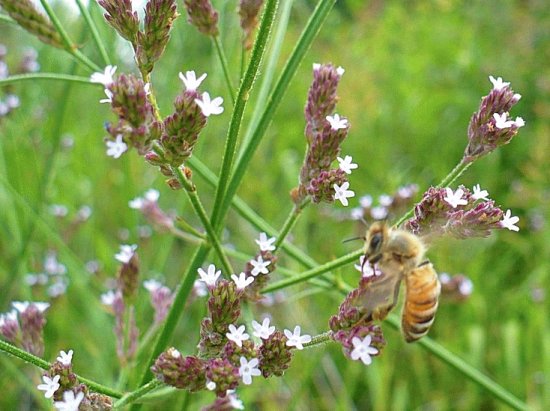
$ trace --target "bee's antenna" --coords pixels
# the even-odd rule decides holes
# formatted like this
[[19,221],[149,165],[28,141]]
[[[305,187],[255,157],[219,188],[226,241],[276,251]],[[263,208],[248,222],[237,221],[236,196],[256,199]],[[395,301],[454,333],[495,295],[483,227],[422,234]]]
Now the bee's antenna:
[[357,240],[361,240],[365,241],[366,239],[367,238],[363,236],[359,236],[357,237],[349,238],[342,241],[342,243],[344,243]]

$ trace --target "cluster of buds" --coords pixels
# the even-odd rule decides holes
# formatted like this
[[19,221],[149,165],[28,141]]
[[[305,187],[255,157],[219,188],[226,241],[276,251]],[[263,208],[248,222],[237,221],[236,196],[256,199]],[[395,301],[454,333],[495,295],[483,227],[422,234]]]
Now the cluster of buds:
[[114,257],[121,263],[117,275],[117,288],[106,293],[101,296],[102,303],[109,308],[115,318],[115,322],[114,331],[117,343],[116,351],[120,361],[124,364],[133,357],[136,351],[137,347],[139,331],[136,324],[134,308],[134,303],[137,295],[138,287],[139,264],[136,245],[122,245],[119,252]]
[[30,0],[0,0],[0,5],[4,11],[24,29],[36,37],[43,42],[50,45],[61,49],[65,48],[62,39],[60,35],[48,18],[38,11],[34,3]]
[[418,191],[418,186],[415,184],[409,184],[398,188],[394,195],[383,194],[378,197],[377,205],[374,202],[372,196],[368,195],[362,196],[359,200],[360,206],[351,210],[351,218],[354,220],[378,220],[391,219],[402,214],[412,206],[415,196]]
[[169,35],[174,21],[178,16],[175,0],[151,0],[147,2],[145,10],[145,18],[143,31],[140,30],[140,24],[137,12],[133,11],[131,0],[99,0],[98,3],[106,10],[105,19],[120,35],[131,43],[134,49],[137,64],[143,74],[147,74],[152,71],[155,63],[162,55],[169,40]]
[[473,193],[462,185],[455,191],[449,188],[439,188],[431,187],[424,194],[422,200],[414,207],[414,217],[405,222],[404,228],[421,237],[428,243],[435,237],[443,235],[449,235],[455,238],[462,239],[473,237],[487,237],[492,230],[505,228],[515,231],[520,230],[515,224],[519,221],[519,217],[512,217],[510,210],[505,213],[488,198],[488,191],[480,189],[479,185],[475,185]]
[[514,136],[516,136],[520,127],[524,126],[525,122],[521,117],[517,117],[514,121],[508,118],[510,109],[520,100],[521,95],[513,92],[509,82],[504,82],[499,76],[496,80],[493,76],[488,77],[493,85],[493,88],[487,96],[483,97],[478,111],[473,114],[470,121],[468,129],[468,139],[469,141],[464,153],[463,162],[468,163],[472,162],[479,158],[488,154],[493,151],[498,147],[509,143]]
[[170,348],[158,357],[151,369],[157,379],[169,385],[192,392],[202,390],[214,391],[217,396],[216,403],[225,404],[229,402],[227,397],[234,394],[234,390],[241,382],[246,385],[252,384],[252,377],[263,375],[264,379],[273,376],[282,376],[290,364],[293,349],[303,349],[305,344],[311,342],[311,335],[301,335],[301,328],[297,325],[292,333],[290,330],[276,331],[274,326],[270,326],[270,319],[265,317],[261,324],[253,320],[252,324],[258,343],[251,340],[250,335],[246,333],[244,324],[238,327],[231,323],[227,328],[227,332],[223,335],[224,343],[216,354],[203,352],[198,356],[184,356],[175,348]]
[[55,298],[63,295],[66,291],[69,281],[68,277],[66,276],[67,270],[66,266],[58,261],[56,251],[49,251],[46,255],[43,264],[43,271],[36,273],[27,273],[25,276],[25,282],[32,287],[47,287],[46,291],[49,297]]
[[243,31],[243,45],[246,50],[248,50],[252,47],[254,31],[258,24],[258,20],[259,12],[263,4],[263,0],[240,0],[239,6],[240,24]]
[[0,334],[8,341],[30,353],[40,357],[44,352],[43,331],[46,321],[44,314],[51,304],[43,302],[12,302],[13,309],[9,312],[4,314],[0,314]]
[[344,72],[341,67],[336,68],[330,64],[325,65],[315,64],[313,70],[314,79],[309,91],[305,111],[306,125],[305,132],[308,148],[300,174],[300,183],[298,187],[292,190],[291,195],[294,202],[299,205],[309,196],[315,204],[322,201],[331,202],[338,198],[345,207],[348,203],[347,198],[354,196],[354,192],[350,190],[346,175],[358,166],[352,163],[352,157],[339,158],[339,168],[331,168],[332,163],[337,160],[341,144],[348,134],[349,128],[348,120],[333,113],[338,99],[336,92],[339,81]]
[[112,400],[107,396],[91,392],[85,384],[79,382],[77,377],[72,368],[72,364],[73,350],[67,352],[61,351],[55,362],[51,366],[47,373],[42,378],[43,383],[37,385],[38,390],[44,391],[44,395],[46,399],[53,398],[55,409],[62,410],[110,410],[112,407]]
[[106,143],[109,148],[107,153],[115,158],[120,157],[130,146],[136,148],[139,154],[143,155],[149,151],[153,141],[159,137],[162,130],[162,125],[154,119],[153,109],[148,99],[149,85],[133,75],[121,75],[111,81],[108,73],[114,74],[115,68],[108,66],[105,71],[104,85],[107,98],[100,102],[110,103],[112,110],[117,116],[119,121],[115,124],[107,123],[106,129],[112,139]]
[[202,33],[208,36],[215,37],[219,34],[217,23],[218,23],[218,14],[209,0],[184,0],[184,5],[188,14],[188,22],[195,27]]

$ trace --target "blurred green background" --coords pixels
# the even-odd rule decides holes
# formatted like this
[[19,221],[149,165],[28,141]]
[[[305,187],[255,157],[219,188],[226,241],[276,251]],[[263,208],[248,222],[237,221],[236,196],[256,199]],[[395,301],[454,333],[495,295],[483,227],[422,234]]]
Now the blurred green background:
[[[439,241],[428,253],[438,271],[467,274],[475,284],[471,298],[460,304],[443,299],[430,336],[536,409],[550,409],[550,336],[549,317],[550,231],[548,227],[550,192],[550,9],[546,1],[421,1],[415,2],[350,0],[338,2],[294,79],[237,194],[276,228],[281,226],[291,208],[288,191],[296,185],[305,147],[303,110],[314,62],[331,62],[346,69],[339,88],[338,113],[348,117],[353,127],[341,153],[351,155],[360,166],[349,179],[357,195],[350,204],[357,207],[360,195],[392,194],[401,184],[416,183],[421,191],[441,180],[462,157],[469,118],[492,87],[487,76],[502,76],[523,97],[510,115],[523,117],[527,124],[510,144],[475,163],[459,181],[468,187],[479,183],[499,205],[520,217],[520,233],[505,230],[486,239]],[[103,122],[115,120],[108,107],[97,102],[104,95],[98,86],[37,80],[9,86],[21,98],[21,107],[0,121],[0,312],[7,312],[13,300],[51,301],[45,331],[46,359],[53,361],[59,350],[74,349],[74,367],[79,374],[114,387],[118,371],[111,319],[98,300],[117,271],[115,256],[120,243],[138,243],[143,278],[160,278],[173,288],[177,284],[195,247],[163,233],[144,235],[145,220],[126,203],[152,187],[161,191],[160,204],[199,225],[183,193],[170,191],[157,171],[132,152],[117,160],[105,156]],[[256,379],[252,386],[238,389],[247,409],[346,410],[442,410],[507,409],[502,403],[415,344],[406,346],[398,332],[382,324],[389,345],[370,367],[345,359],[339,347],[331,344],[297,353],[284,378]],[[178,2],[181,17],[176,21],[171,41],[152,78],[163,115],[170,114],[172,101],[181,88],[178,72],[192,69],[209,74],[202,88],[225,98],[225,114],[210,118],[194,154],[218,173],[231,110],[221,70],[208,40],[187,24],[182,4]],[[308,207],[292,234],[292,241],[322,264],[357,248],[358,243],[341,243],[364,228],[340,217],[350,211],[336,204]],[[329,316],[335,313],[344,295],[301,284],[278,293],[274,305],[252,307],[255,319],[268,312],[277,328],[293,328],[296,323],[312,336],[326,330]],[[49,409],[36,387],[40,371],[0,354],[1,409]],[[0,21],[0,42],[8,47],[7,63],[14,71],[26,47],[36,48],[41,71],[90,75],[62,52],[42,45],[21,30]],[[48,251],[55,251],[60,262],[67,266],[70,282],[66,294],[52,300],[42,288],[30,288],[24,281],[25,273],[41,271]],[[222,36],[236,82],[241,52],[235,1],[218,1]],[[173,344],[185,354],[194,352],[205,300],[197,300],[187,308]],[[130,50],[103,21],[98,7],[91,8],[118,72],[134,71]],[[258,232],[231,211],[223,241],[252,256]],[[279,67],[291,51],[314,6],[313,1],[296,0],[293,5]],[[59,13],[85,54],[100,63],[86,26],[58,6]],[[146,290],[140,289],[139,326],[145,331],[153,319]],[[183,409],[185,393],[176,392],[147,409]],[[208,211],[212,209],[213,189],[196,175],[195,181]],[[214,400],[211,393],[198,393],[187,398],[189,409],[196,409]],[[80,206],[92,207],[91,219],[76,226],[72,223]],[[355,286],[358,274],[351,265],[337,274]],[[53,203],[67,206],[68,216],[56,219],[48,210]],[[282,254],[279,265],[298,272],[304,268]],[[244,121],[244,132],[258,99],[253,94]],[[92,275],[85,268],[88,261],[98,262],[100,269]]]

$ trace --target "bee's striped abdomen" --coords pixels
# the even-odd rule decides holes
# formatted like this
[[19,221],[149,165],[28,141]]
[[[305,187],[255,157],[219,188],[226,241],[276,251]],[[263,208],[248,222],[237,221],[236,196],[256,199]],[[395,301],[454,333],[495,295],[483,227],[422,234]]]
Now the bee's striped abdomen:
[[405,275],[406,289],[406,298],[403,306],[402,319],[402,332],[404,337],[407,342],[414,342],[427,334],[434,320],[437,309],[441,286],[436,273],[431,263],[426,262]]

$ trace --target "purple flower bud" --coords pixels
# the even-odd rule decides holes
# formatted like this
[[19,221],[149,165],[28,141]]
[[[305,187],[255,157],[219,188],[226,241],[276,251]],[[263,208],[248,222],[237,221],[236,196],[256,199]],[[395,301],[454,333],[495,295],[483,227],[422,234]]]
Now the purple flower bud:
[[139,30],[139,21],[137,13],[133,11],[131,0],[98,0],[98,4],[104,8],[107,13],[104,16],[108,23],[124,38],[129,41],[135,46],[137,42],[137,37]]
[[48,304],[44,306],[45,303],[31,303],[26,306],[26,308],[19,311],[19,316],[21,327],[22,345],[25,350],[37,356],[42,356],[44,350],[43,331],[46,321],[44,314],[44,312]]
[[145,287],[149,291],[150,295],[151,303],[155,311],[155,315],[154,320],[155,324],[160,324],[164,320],[173,301],[174,296],[169,288],[153,280],[149,280],[144,283]]
[[13,310],[4,314],[0,314],[0,334],[8,341],[13,343],[17,345],[21,345],[21,331],[18,319],[16,310]]
[[197,28],[199,31],[208,36],[216,37],[219,33],[217,25],[218,19],[218,14],[213,7],[209,0],[184,0],[184,4],[188,14],[188,22]]
[[155,62],[161,57],[170,38],[169,34],[174,21],[178,16],[175,0],[151,0],[146,3],[145,15],[144,32],[138,32],[136,54],[136,58],[139,66],[142,72],[151,73]]
[[183,357],[179,351],[172,347],[160,355],[156,360],[151,369],[155,377],[166,384],[193,392],[203,390],[206,384],[206,362],[196,357],[192,356]]
[[226,359],[218,358],[210,359],[206,364],[206,380],[215,384],[215,390],[217,397],[225,397],[227,390],[235,389],[239,383],[239,369]]

